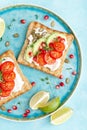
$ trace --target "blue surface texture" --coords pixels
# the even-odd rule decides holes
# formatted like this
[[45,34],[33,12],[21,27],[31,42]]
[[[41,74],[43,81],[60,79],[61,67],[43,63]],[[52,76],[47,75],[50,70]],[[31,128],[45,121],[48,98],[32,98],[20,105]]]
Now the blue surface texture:
[[50,117],[43,119],[35,121],[29,122],[15,122],[8,120],[0,118],[0,130],[8,130],[6,129],[13,130],[30,130],[28,129],[37,130],[48,130],[48,129],[52,130],[56,129],[54,130],[87,130],[87,109],[86,111],[87,103],[87,89],[86,85],[87,81],[87,75],[86,71],[87,65],[87,53],[86,49],[87,47],[86,43],[87,31],[86,33],[87,27],[87,16],[86,18],[87,12],[86,13],[87,7],[87,1],[85,0],[68,0],[64,1],[54,0],[55,1],[45,0],[24,0],[26,1],[20,0],[6,0],[0,0],[0,8],[6,7],[11,5],[24,4],[28,4],[40,6],[48,9],[62,17],[68,24],[72,29],[77,37],[79,41],[82,55],[82,71],[80,79],[77,87],[72,97],[67,101],[65,105],[70,107],[73,108],[74,112],[73,115],[68,121],[61,125],[57,126],[52,125],[50,122]]

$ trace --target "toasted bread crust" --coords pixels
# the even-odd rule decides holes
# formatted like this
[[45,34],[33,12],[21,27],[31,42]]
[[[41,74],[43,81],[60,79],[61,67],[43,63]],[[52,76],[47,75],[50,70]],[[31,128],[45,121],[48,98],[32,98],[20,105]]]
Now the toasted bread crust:
[[0,56],[0,59],[7,57],[11,58],[14,62],[16,69],[19,74],[21,78],[24,82],[24,83],[21,90],[17,92],[12,92],[11,95],[0,100],[0,106],[9,101],[22,94],[26,92],[31,89],[32,86],[31,85],[27,78],[24,76],[16,61],[16,59],[13,52],[10,50],[7,51]]
[[[63,66],[65,57],[70,46],[74,38],[72,34],[67,34],[69,33],[62,32],[55,30],[53,30],[45,26],[44,25],[37,22],[31,22],[28,28],[27,35],[26,33],[26,38],[24,44],[24,45],[20,53],[18,58],[18,62],[25,65],[39,70],[45,72],[54,76],[58,76],[56,77],[60,76],[60,75],[62,71]],[[61,61],[60,65],[58,69],[54,71],[52,71],[48,68],[38,65],[40,66],[38,66],[33,63],[30,63],[25,60],[24,57],[25,50],[28,45],[28,41],[29,43],[28,38],[28,37],[31,33],[34,28],[38,28],[39,27],[44,29],[47,30],[48,33],[51,33],[56,32],[65,36],[67,41],[68,45],[67,49],[64,51],[64,55],[60,58],[61,60]]]

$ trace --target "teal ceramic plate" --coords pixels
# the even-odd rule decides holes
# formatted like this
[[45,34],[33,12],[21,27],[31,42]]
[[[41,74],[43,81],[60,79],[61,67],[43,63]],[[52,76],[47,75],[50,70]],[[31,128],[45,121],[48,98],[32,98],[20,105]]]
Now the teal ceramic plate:
[[[34,94],[41,90],[48,91],[50,94],[50,99],[55,97],[58,96],[60,97],[61,101],[61,106],[67,101],[72,94],[74,90],[75,89],[80,75],[81,67],[81,57],[79,45],[77,40],[72,30],[71,29],[60,17],[48,10],[43,8],[29,5],[17,5],[19,6],[14,6],[3,9],[0,10],[0,17],[4,19],[6,24],[6,28],[5,32],[3,36],[0,40],[0,54],[4,52],[9,49],[13,50],[15,54],[16,58],[17,58],[23,45],[25,38],[27,30],[28,24],[32,21],[37,21],[53,29],[54,29],[67,32],[73,34],[75,38],[72,44],[66,57],[67,60],[66,61],[64,64],[63,70],[62,75],[63,73],[63,79],[60,79],[47,74],[37,70],[21,65],[20,66],[25,76],[32,82],[34,81],[36,84],[30,91],[18,97],[4,105],[5,109],[6,110],[0,110],[0,115],[1,117],[9,119],[14,120],[26,121],[33,120],[41,118],[48,116],[39,110],[32,110],[29,106],[29,101]],[[25,118],[23,115],[26,109],[28,109],[30,110],[30,114]],[[57,90],[55,86],[59,84],[61,82],[65,83],[64,84],[64,86],[58,89]],[[25,24],[21,24],[20,20],[25,18],[26,22]],[[15,104],[17,106],[17,110],[13,110],[12,108]],[[44,17],[46,15],[50,16],[49,17],[49,19],[45,20]],[[75,55],[73,56],[75,57],[71,59],[69,56],[71,54]],[[6,42],[9,42],[10,44],[9,46],[5,46]],[[75,70],[77,74],[76,75],[72,75],[73,70],[74,72]],[[10,113],[8,113],[7,110],[10,109],[13,111]],[[19,35],[16,37],[13,35],[17,33]],[[66,82],[67,78],[70,82],[68,83]],[[56,25],[52,26],[54,22],[54,24]]]

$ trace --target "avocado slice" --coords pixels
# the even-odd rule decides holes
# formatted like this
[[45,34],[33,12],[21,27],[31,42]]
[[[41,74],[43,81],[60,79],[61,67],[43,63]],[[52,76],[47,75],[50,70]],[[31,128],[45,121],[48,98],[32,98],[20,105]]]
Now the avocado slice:
[[55,37],[56,38],[59,34],[60,33],[55,32],[53,33],[48,37],[46,42],[49,47],[49,43],[51,43]]
[[45,38],[41,38],[36,41],[33,46],[33,54],[35,55],[37,53],[40,46],[42,42],[46,42],[46,38],[44,37]]
[[31,56],[30,58],[29,53],[30,52],[32,52],[32,47],[28,46],[25,51],[24,55],[24,59],[27,61],[30,61]]

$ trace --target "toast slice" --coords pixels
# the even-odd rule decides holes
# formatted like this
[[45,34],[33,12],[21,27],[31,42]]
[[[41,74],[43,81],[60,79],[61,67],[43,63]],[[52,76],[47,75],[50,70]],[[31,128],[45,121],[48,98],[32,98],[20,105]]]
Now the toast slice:
[[13,52],[10,50],[7,51],[1,55],[0,56],[0,106],[5,103],[6,103],[11,100],[20,95],[26,92],[31,89],[31,85],[28,80],[23,74],[16,61],[16,59]]
[[[21,51],[18,58],[18,62],[25,65],[39,70],[58,77],[61,74],[65,58],[67,53],[74,38],[72,34],[69,34],[65,32],[61,32],[56,30],[53,30],[40,23],[36,22],[31,22],[28,27],[28,28],[25,41]],[[59,41],[60,37],[64,43],[63,42],[64,49],[63,47],[64,51],[63,49],[61,58],[60,56],[58,57],[57,55],[57,58],[54,56],[56,54],[52,54],[51,60],[52,60],[50,64],[50,61],[49,54],[52,49],[50,46],[50,43],[59,42]],[[47,53],[46,55],[44,54],[39,54],[41,53],[45,53],[43,52],[41,52],[40,48],[42,43],[45,43],[45,46],[41,49],[45,48],[45,52]],[[59,52],[55,53],[58,55],[58,53],[60,54]],[[57,59],[55,60],[54,60],[55,58]],[[37,59],[38,56],[38,61]],[[53,45],[54,47],[54,44]],[[48,55],[48,58],[47,56]],[[43,57],[45,58],[42,58]]]

